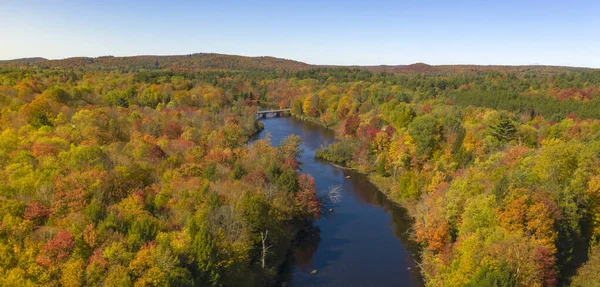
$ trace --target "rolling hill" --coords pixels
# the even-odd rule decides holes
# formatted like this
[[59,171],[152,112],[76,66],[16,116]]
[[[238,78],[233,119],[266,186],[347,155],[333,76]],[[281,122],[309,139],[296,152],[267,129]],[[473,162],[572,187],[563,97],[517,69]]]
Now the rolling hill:
[[268,70],[289,71],[293,72],[315,68],[341,68],[360,69],[378,73],[382,72],[398,74],[429,74],[433,75],[448,74],[472,74],[495,71],[499,72],[522,73],[542,73],[547,74],[586,70],[594,70],[588,68],[536,65],[511,66],[495,65],[430,65],[423,63],[418,63],[407,65],[346,66],[332,65],[313,65],[298,61],[267,56],[255,57],[209,53],[196,53],[198,54],[163,56],[156,56],[148,55],[124,57],[105,56],[93,58],[89,57],[76,57],[54,60],[50,60],[40,57],[9,60],[0,61],[0,67],[59,68],[78,68],[88,70],[109,70],[130,71],[155,70],[164,70],[180,72],[194,72],[208,70]]

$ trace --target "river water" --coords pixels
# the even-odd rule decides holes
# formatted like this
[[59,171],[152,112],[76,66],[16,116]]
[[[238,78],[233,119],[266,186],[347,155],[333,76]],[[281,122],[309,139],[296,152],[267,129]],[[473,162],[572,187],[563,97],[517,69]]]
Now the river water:
[[[315,223],[315,231],[304,235],[304,239],[294,246],[282,271],[282,284],[289,286],[422,286],[422,281],[415,263],[417,247],[408,240],[408,231],[411,223],[404,210],[388,200],[364,175],[337,167],[314,157],[315,150],[334,141],[333,132],[315,124],[288,117],[262,119],[265,129],[251,140],[263,139],[270,133],[271,145],[277,145],[288,136],[294,134],[300,136],[302,141],[301,172],[314,176],[318,193],[323,196],[333,186],[341,186],[342,200],[333,207],[334,212],[326,212],[322,218]],[[312,274],[312,270],[317,270],[317,274]]]

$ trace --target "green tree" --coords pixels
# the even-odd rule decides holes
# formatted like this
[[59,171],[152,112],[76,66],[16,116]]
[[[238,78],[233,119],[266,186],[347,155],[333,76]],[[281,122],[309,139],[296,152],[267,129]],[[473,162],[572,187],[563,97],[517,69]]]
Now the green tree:
[[437,119],[430,115],[426,115],[418,117],[412,122],[408,126],[409,135],[414,139],[416,147],[416,154],[419,159],[425,160],[431,157],[432,153],[438,148],[440,139],[440,132],[439,125]]
[[508,114],[504,112],[501,112],[495,121],[490,127],[490,134],[495,138],[502,143],[506,143],[511,141],[515,136],[517,132],[516,126],[514,122]]

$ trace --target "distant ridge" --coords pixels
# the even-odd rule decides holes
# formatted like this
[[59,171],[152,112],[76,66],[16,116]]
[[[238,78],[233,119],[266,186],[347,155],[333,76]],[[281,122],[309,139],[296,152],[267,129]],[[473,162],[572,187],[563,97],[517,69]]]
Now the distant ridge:
[[359,66],[352,66],[353,68],[364,69],[373,72],[382,72],[398,74],[473,74],[487,72],[507,72],[519,74],[524,73],[559,73],[572,71],[593,70],[599,70],[597,69],[576,67],[560,66],[532,65],[513,66],[505,65],[430,65],[422,63],[414,63],[416,64],[404,65]]
[[248,70],[261,71],[270,70],[295,72],[315,68],[341,68],[360,69],[378,73],[382,72],[398,74],[472,74],[484,72],[539,73],[559,73],[571,71],[590,70],[599,70],[597,69],[559,66],[529,65],[517,66],[487,65],[430,65],[423,63],[418,63],[407,65],[350,66],[324,65],[312,65],[298,61],[267,56],[253,57],[212,53],[195,53],[197,54],[162,56],[146,55],[123,57],[106,56],[96,57],[75,57],[56,60],[50,60],[40,57],[9,60],[0,61],[0,67],[11,67],[15,68],[26,67],[51,68],[79,68],[87,70],[107,70],[134,71],[163,70],[177,72],[195,72],[209,70]]
[[125,57],[103,56],[94,58],[90,57],[75,57],[56,60],[49,60],[42,58],[30,58],[4,61],[0,61],[0,66],[17,67],[27,63],[35,63],[37,67],[44,68],[64,68],[71,67],[84,68],[92,70],[106,70],[115,69],[136,71],[141,70],[163,69],[173,71],[186,71],[191,72],[205,70],[283,70],[296,71],[313,67],[311,65],[297,61],[265,56],[261,57],[251,57],[210,53],[199,53],[197,54],[183,55],[161,56],[146,55]]
[[1,64],[10,63],[37,63],[45,61],[48,61],[48,59],[40,57],[35,57],[31,58],[23,58],[8,60],[0,60],[0,66]]

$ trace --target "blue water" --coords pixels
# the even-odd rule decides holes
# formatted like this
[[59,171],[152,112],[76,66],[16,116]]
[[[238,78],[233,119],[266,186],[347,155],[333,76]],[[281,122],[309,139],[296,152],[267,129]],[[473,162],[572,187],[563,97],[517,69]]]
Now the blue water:
[[[295,286],[422,286],[422,281],[415,263],[417,247],[408,240],[408,231],[411,223],[404,210],[388,200],[363,175],[349,170],[345,170],[314,158],[315,149],[334,141],[333,132],[317,125],[288,117],[262,119],[265,129],[252,140],[262,139],[270,134],[272,145],[278,145],[283,139],[292,134],[299,135],[302,140],[301,172],[309,174],[315,178],[317,190],[321,196],[332,187],[338,185],[342,187],[342,200],[334,206],[334,212],[328,212],[314,224],[318,232],[314,232],[309,243],[300,243],[293,248],[284,272],[282,285]],[[318,274],[311,274],[311,270],[317,270]]]

